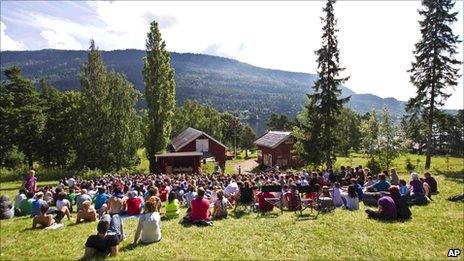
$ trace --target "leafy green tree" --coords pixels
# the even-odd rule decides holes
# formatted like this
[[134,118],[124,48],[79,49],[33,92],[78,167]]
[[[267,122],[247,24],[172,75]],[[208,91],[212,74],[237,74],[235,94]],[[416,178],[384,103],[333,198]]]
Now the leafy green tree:
[[361,124],[361,144],[363,152],[370,158],[368,159],[373,159],[376,154],[377,148],[377,142],[379,134],[379,124],[377,118],[377,114],[375,108],[372,108],[371,113],[370,111],[368,120],[363,120]]
[[254,148],[255,147],[254,143],[253,143],[256,137],[254,130],[248,125],[247,124],[244,128],[243,133],[241,140],[241,148],[245,150],[245,158],[248,158],[248,150],[250,150]]
[[426,156],[425,169],[430,168],[433,151],[433,127],[435,122],[436,110],[443,105],[446,100],[450,95],[447,89],[450,87],[456,87],[460,62],[453,57],[457,52],[457,45],[461,42],[458,35],[454,35],[450,26],[453,22],[457,21],[458,12],[451,12],[455,2],[451,0],[422,0],[423,9],[418,12],[423,18],[419,23],[421,30],[421,39],[415,46],[415,59],[410,70],[411,75],[410,80],[416,88],[416,95],[408,101],[407,107],[407,111],[415,113],[422,113],[424,121],[426,122]]
[[69,164],[73,153],[76,142],[75,138],[78,134],[75,126],[79,119],[79,114],[81,98],[80,92],[71,91],[61,92],[41,79],[41,97],[44,103],[44,112],[46,116],[46,122],[38,150],[42,162],[47,166],[64,166]]
[[137,114],[135,107],[138,99],[141,94],[134,88],[133,84],[128,81],[124,75],[113,71],[108,74],[107,79],[109,86],[109,101],[111,105],[111,109],[109,117],[109,124],[111,136],[111,142],[109,148],[109,152],[114,158],[114,165],[118,171],[123,167],[127,167],[136,164],[138,160],[137,154],[137,149],[142,146],[141,119]]
[[26,157],[28,166],[32,168],[37,148],[45,122],[45,116],[43,112],[42,103],[39,92],[36,89],[32,81],[23,77],[20,68],[15,66],[4,70],[5,79],[2,83],[0,90],[0,117],[1,127],[0,133],[2,138],[0,144],[2,164],[4,164],[3,159],[15,145]]
[[337,118],[336,135],[338,138],[338,142],[336,145],[336,151],[337,151],[344,156],[349,156],[350,151],[353,150],[355,151],[360,149],[361,134],[360,130],[361,118],[357,113],[352,110],[347,108],[343,108]]
[[339,67],[339,57],[338,42],[336,34],[337,31],[333,5],[336,0],[328,0],[324,10],[325,16],[322,20],[323,24],[322,47],[315,52],[318,56],[317,60],[318,64],[318,77],[313,86],[313,93],[307,94],[309,100],[300,119],[297,137],[302,145],[300,146],[300,156],[315,165],[319,165],[324,163],[328,166],[332,166],[332,163],[335,159],[335,148],[339,140],[336,134],[337,118],[345,103],[349,100],[349,97],[345,98],[340,98],[341,94],[341,86],[349,77],[340,78],[339,74],[346,68]]
[[170,64],[170,58],[169,54],[165,49],[166,43],[161,39],[161,34],[158,28],[158,23],[154,20],[150,26],[150,30],[147,35],[146,46],[146,55],[144,59],[143,75],[145,87],[145,99],[147,103],[148,113],[148,132],[145,139],[147,155],[150,163],[149,168],[152,172],[156,170],[155,154],[165,150],[168,144],[172,129],[172,123],[171,123],[175,108],[175,90],[174,71]]
[[387,107],[382,108],[382,120],[379,128],[377,142],[377,154],[380,164],[387,169],[389,169],[393,160],[397,158],[403,151],[403,146],[404,142],[402,133],[401,133],[399,128],[393,124],[393,121]]
[[268,120],[266,124],[269,130],[288,130],[292,129],[292,123],[285,114],[277,114],[273,113]]
[[223,112],[225,113],[221,113],[222,129],[223,140],[224,144],[230,148],[234,148],[234,145],[239,146],[240,146],[240,140],[243,134],[244,128],[244,124],[240,122],[240,120],[234,115],[229,112]]

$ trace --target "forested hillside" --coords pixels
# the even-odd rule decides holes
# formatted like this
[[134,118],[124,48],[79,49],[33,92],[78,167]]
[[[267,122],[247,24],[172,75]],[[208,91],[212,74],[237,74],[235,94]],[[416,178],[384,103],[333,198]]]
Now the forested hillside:
[[[258,133],[262,133],[265,120],[273,113],[285,114],[293,118],[301,110],[304,101],[305,93],[309,92],[316,75],[260,68],[231,59],[201,54],[182,53],[171,53],[171,63],[176,72],[177,100],[178,106],[188,99],[193,99],[204,105],[210,105],[217,109],[222,111],[226,110],[236,112],[242,120],[250,122]],[[80,88],[78,76],[82,64],[87,57],[87,51],[45,50],[39,51],[7,51],[1,53],[1,69],[14,65],[20,66],[24,75],[38,82],[42,78],[62,90],[76,89]],[[103,59],[109,68],[125,74],[129,80],[142,92],[144,87],[142,77],[142,58],[146,53],[141,50],[118,50],[114,51],[102,51]],[[368,112],[373,105],[378,109],[387,104],[393,116],[403,114],[404,103],[392,98],[383,99],[377,96],[369,94],[357,94],[343,86],[343,96],[352,95],[351,101],[347,105],[362,114]],[[144,106],[141,100],[138,106]]]

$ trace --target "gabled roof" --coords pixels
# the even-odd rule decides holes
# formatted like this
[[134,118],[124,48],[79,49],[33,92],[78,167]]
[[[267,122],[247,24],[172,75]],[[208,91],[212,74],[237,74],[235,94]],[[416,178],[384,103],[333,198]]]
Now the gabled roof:
[[155,156],[156,158],[171,157],[181,157],[198,156],[203,156],[203,153],[199,152],[170,152],[172,153],[156,154]]
[[268,131],[268,132],[259,138],[253,143],[256,145],[261,146],[273,149],[280,145],[280,144],[286,140],[291,136],[291,132],[287,131]]
[[227,148],[227,147],[209,135],[204,132],[197,130],[193,128],[189,127],[173,138],[172,137],[171,144],[175,152],[181,149],[197,138],[203,135],[207,136],[210,139],[214,141],[221,146],[225,148]]

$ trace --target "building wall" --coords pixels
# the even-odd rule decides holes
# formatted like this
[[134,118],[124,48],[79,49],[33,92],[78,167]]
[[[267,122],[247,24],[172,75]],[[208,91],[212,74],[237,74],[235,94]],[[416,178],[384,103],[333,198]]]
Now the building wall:
[[196,151],[196,140],[199,139],[208,139],[209,143],[208,144],[209,148],[209,152],[213,155],[218,163],[221,167],[223,169],[225,168],[226,154],[226,149],[222,146],[214,141],[210,139],[205,135],[203,134],[196,139],[192,141],[177,152],[181,152]]
[[290,137],[285,141],[275,148],[273,149],[261,146],[258,146],[258,149],[261,150],[261,156],[259,160],[259,164],[264,164],[266,155],[271,155],[272,157],[272,166],[270,167],[277,165],[281,168],[284,169],[291,167],[295,164],[293,163],[291,155],[291,151],[293,147],[293,138]]

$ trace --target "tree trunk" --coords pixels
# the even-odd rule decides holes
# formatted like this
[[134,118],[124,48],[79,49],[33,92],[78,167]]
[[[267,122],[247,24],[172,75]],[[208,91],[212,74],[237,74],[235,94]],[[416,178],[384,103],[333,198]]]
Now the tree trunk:
[[245,149],[245,159],[248,159],[248,149]]

